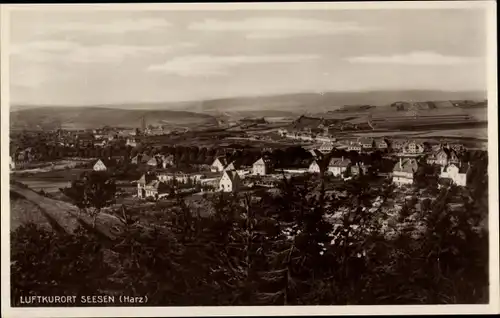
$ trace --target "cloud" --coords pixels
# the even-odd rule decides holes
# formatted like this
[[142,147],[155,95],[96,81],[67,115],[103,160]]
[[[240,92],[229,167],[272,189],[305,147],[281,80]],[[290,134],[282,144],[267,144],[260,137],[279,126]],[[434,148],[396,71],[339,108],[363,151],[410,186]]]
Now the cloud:
[[228,68],[236,67],[241,65],[258,64],[291,63],[295,63],[318,59],[319,55],[288,54],[286,55],[262,55],[246,56],[242,55],[224,56],[192,55],[175,58],[163,64],[150,66],[148,70],[183,76],[214,76],[227,75]]
[[427,51],[422,51],[418,52],[414,52],[403,54],[386,56],[378,55],[371,55],[352,57],[346,59],[351,63],[376,64],[395,64],[418,65],[452,65],[476,63],[480,60],[479,58],[458,56],[448,56],[433,52]]
[[106,21],[80,22],[76,21],[63,23],[46,23],[42,25],[36,25],[37,29],[37,33],[45,34],[50,33],[71,32],[94,33],[102,34],[104,33],[119,34],[140,31],[151,31],[157,29],[165,29],[171,27],[171,23],[163,19],[145,18],[134,19],[128,18],[126,19],[117,19]]
[[373,30],[375,28],[369,28],[363,27],[354,22],[338,21],[340,22],[322,20],[293,18],[267,17],[261,18],[251,18],[235,21],[227,21],[213,19],[209,19],[199,22],[194,22],[187,27],[191,30],[203,31],[238,32],[245,32],[248,39],[263,39],[284,38],[305,36],[324,35],[361,32]]
[[67,41],[39,41],[13,45],[10,50],[11,56],[21,58],[32,62],[65,61],[75,63],[118,63],[129,57],[133,57],[140,56],[144,54],[164,54],[179,49],[194,47],[196,44],[188,42],[183,42],[171,45],[153,46],[121,45],[109,44],[94,46],[86,46],[77,42]]

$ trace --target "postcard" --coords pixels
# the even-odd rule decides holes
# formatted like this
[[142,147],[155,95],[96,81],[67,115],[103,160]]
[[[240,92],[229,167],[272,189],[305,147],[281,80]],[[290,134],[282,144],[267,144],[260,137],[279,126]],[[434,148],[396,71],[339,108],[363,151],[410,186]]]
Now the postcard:
[[404,2],[129,4],[52,4],[1,5],[2,315],[6,317],[261,316],[359,314],[363,315],[499,313],[499,276],[496,6],[494,1]]

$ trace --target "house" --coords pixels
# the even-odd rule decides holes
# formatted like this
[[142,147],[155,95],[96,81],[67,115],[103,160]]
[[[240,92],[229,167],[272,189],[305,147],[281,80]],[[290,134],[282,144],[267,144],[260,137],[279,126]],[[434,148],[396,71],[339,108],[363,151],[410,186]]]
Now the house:
[[238,169],[239,168],[239,164],[238,166],[235,161],[233,161],[230,163],[225,167],[224,167],[223,171],[234,171]]
[[362,163],[359,163],[352,165],[350,171],[351,175],[355,176],[362,175],[366,175],[368,171],[369,166],[361,162]]
[[403,147],[403,151],[404,153],[415,154],[420,154],[424,152],[425,151],[425,147],[421,144],[414,141],[410,141]]
[[359,137],[358,144],[360,144],[363,150],[369,150],[373,148],[374,146],[374,141],[372,138],[366,137],[361,137],[360,139]]
[[352,141],[348,144],[347,149],[349,151],[355,151],[359,152],[363,149],[362,148],[361,144],[358,141],[354,142]]
[[453,149],[443,147],[443,148],[432,154],[426,160],[428,164],[437,164],[443,166],[443,167],[448,165],[448,163],[458,163],[459,161],[458,157],[456,153]]
[[440,177],[442,179],[449,179],[455,184],[459,186],[466,186],[467,182],[467,177],[470,171],[470,166],[468,163],[463,165],[460,161],[458,164],[454,163],[451,163],[441,168],[441,172]]
[[131,161],[132,164],[140,164],[141,162],[142,155],[140,154],[138,154],[132,158]]
[[157,176],[156,175],[151,173],[146,173],[148,174],[143,174],[139,180],[137,182],[137,196],[140,198],[145,198],[146,196],[146,191],[145,186],[155,180],[157,180]]
[[350,159],[346,159],[343,157],[339,158],[331,158],[331,159],[328,166],[328,172],[334,175],[335,176],[340,176],[345,173],[347,172],[348,173],[351,166],[351,161]]
[[387,140],[383,139],[379,139],[375,141],[375,148],[379,149],[380,150],[385,150],[389,148],[389,142]]
[[162,166],[161,158],[158,156],[154,156],[148,160],[146,164],[149,166],[153,167],[157,167],[158,168]]
[[271,162],[269,159],[265,158],[261,158],[255,162],[252,167],[252,174],[255,175],[265,175],[271,172],[272,168]]
[[145,185],[143,189],[144,197],[147,198],[149,197],[157,199],[167,195],[168,193],[169,188],[167,184],[166,183],[159,180],[153,180]]
[[318,173],[318,174],[322,172],[320,165],[317,160],[314,160],[309,166],[308,171],[311,173]]
[[98,159],[94,165],[93,166],[93,170],[96,171],[106,171],[116,166],[116,161],[115,161],[110,158],[106,159],[102,158],[104,159]]
[[219,190],[225,192],[236,192],[240,189],[241,185],[241,181],[239,176],[237,172],[235,171],[224,171],[224,172],[219,182]]
[[204,175],[200,174],[188,174],[180,172],[176,172],[178,173],[165,173],[157,174],[158,181],[159,180],[165,182],[172,182],[174,179],[177,183],[186,184],[191,182],[193,185],[199,183],[204,177]]
[[163,156],[161,157],[162,163],[162,165],[164,169],[168,167],[174,166],[175,162],[175,159],[173,155],[171,154],[167,156]]
[[211,171],[214,172],[222,172],[226,166],[227,164],[227,159],[224,157],[217,157],[214,161],[211,166]]
[[319,149],[320,152],[326,154],[331,152],[334,148],[334,146],[332,142],[324,142]]
[[81,147],[89,147],[93,146],[94,142],[94,138],[93,134],[84,133],[82,134],[78,134],[76,137],[76,144],[80,146]]
[[131,159],[131,163],[134,164],[148,163],[148,162],[151,158],[151,157],[145,154],[137,154],[136,156]]
[[413,184],[414,179],[414,175],[418,169],[418,165],[416,159],[404,159],[400,158],[399,162],[394,165],[393,172],[393,182],[397,185],[409,184]]
[[405,147],[406,141],[402,140],[397,140],[393,141],[392,145],[392,149],[397,150],[395,151],[400,151]]

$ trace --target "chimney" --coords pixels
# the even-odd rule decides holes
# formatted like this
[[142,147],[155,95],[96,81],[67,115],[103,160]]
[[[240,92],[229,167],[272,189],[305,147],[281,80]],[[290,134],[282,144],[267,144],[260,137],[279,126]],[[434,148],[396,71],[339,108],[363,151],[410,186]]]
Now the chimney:
[[342,163],[344,160],[344,156],[342,156]]
[[402,168],[402,159],[400,156],[399,163],[400,168]]

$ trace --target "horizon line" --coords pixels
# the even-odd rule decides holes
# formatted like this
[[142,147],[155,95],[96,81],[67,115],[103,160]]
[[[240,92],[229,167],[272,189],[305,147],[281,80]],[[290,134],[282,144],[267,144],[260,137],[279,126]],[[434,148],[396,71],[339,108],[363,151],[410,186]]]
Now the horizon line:
[[[35,104],[20,102],[10,103],[10,107],[16,106],[17,107],[94,107],[103,108],[107,106],[126,106],[140,103],[145,104],[166,104],[206,102],[220,100],[253,98],[272,97],[303,94],[316,95],[341,93],[360,93],[364,94],[368,93],[391,92],[415,92],[419,91],[451,93],[484,93],[485,95],[484,99],[487,99],[488,90],[473,89],[467,90],[451,90],[429,89],[406,89],[398,90],[384,89],[378,90],[374,89],[372,90],[356,90],[350,91],[346,90],[342,91],[315,92],[311,91],[290,93],[284,93],[260,95],[237,95],[230,97],[217,97],[201,99],[183,100],[161,101],[140,101],[122,102],[106,103],[84,104],[61,104],[57,103],[49,104]],[[345,107],[350,105],[341,105]]]

